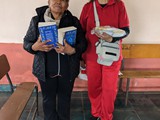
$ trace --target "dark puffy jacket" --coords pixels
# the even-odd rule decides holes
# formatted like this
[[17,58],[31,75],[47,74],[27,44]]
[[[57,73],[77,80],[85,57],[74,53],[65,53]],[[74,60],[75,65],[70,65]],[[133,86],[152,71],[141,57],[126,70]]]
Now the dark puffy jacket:
[[[23,46],[25,50],[32,54],[34,54],[33,70],[32,71],[35,76],[40,80],[45,81],[46,78],[44,77],[46,76],[45,73],[45,52],[37,51],[36,52],[32,50],[32,46],[37,40],[39,35],[38,26],[38,22],[44,22],[44,18],[43,17],[44,13],[48,7],[49,6],[45,6],[36,9],[37,14],[38,15],[33,17],[30,23],[30,25],[27,32],[25,37],[24,38],[24,42]],[[71,80],[74,80],[77,76],[79,73],[79,67],[81,54],[85,51],[87,47],[87,43],[83,32],[80,24],[79,20],[75,17],[67,10],[68,11],[65,11],[63,16],[61,19],[59,26],[59,28],[71,26],[75,26],[77,29],[76,46],[75,44],[76,53],[72,55],[69,56],[69,59]]]

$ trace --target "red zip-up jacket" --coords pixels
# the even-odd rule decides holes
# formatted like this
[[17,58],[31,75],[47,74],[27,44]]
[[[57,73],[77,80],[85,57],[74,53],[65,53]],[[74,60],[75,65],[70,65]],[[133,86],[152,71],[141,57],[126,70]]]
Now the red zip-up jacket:
[[[95,0],[97,11],[100,23],[100,26],[110,26],[118,28],[129,27],[129,21],[128,16],[126,10],[126,9],[122,0],[120,0],[117,2],[114,1],[116,0],[109,0],[109,1],[105,7],[103,7],[99,4],[98,0]],[[98,40],[98,38],[96,35],[92,35],[91,32],[91,30],[96,26],[95,24],[94,11],[93,6],[93,2],[89,2],[85,4],[82,10],[80,18],[80,22],[85,33],[86,33],[86,37],[88,41],[88,47],[86,51],[83,55],[83,59],[85,60],[92,61],[97,61],[97,57],[95,44]],[[123,59],[122,58],[122,53],[121,51],[121,55],[119,60]],[[122,52],[121,48],[121,44],[120,47],[120,49]],[[121,41],[120,43],[123,41],[121,40],[119,41]]]

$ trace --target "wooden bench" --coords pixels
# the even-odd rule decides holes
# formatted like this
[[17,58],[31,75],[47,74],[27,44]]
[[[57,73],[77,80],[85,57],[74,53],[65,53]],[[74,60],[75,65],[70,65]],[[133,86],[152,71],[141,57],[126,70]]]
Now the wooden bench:
[[130,85],[130,81],[134,78],[160,78],[160,69],[126,69],[125,66],[125,60],[127,59],[134,58],[138,59],[151,58],[160,58],[160,44],[123,44],[122,49],[123,59],[124,57],[122,64],[122,69],[121,71],[123,75],[119,76],[120,80],[119,87],[120,90],[122,87],[123,78],[127,80],[125,94],[125,104],[127,107],[129,90]]
[[[32,95],[35,89],[36,93],[36,96],[34,102],[35,104],[36,102],[36,106],[33,113],[32,114],[33,115],[31,119],[30,117],[30,120],[35,118],[36,113],[37,115],[38,109],[38,88],[36,83],[34,82],[24,82],[20,84],[20,85],[15,88],[14,87],[8,73],[10,70],[10,68],[6,55],[4,55],[4,54],[0,56],[0,80],[6,75],[9,82],[12,94],[3,106],[1,107],[0,112],[0,119],[3,120],[19,120],[26,106]],[[28,113],[30,114],[32,113]]]

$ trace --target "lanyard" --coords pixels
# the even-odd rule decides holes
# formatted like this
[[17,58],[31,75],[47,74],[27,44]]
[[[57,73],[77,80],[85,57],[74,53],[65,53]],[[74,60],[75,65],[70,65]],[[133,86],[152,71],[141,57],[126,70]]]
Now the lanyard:
[[96,27],[99,27],[100,25],[100,23],[97,11],[95,1],[93,2],[94,12],[94,13],[96,25]]

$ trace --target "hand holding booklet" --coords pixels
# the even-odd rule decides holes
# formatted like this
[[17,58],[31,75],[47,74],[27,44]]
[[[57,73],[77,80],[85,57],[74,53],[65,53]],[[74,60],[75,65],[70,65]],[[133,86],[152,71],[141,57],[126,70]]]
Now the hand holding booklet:
[[72,26],[58,29],[56,23],[57,22],[39,22],[38,27],[39,28],[39,32],[41,36],[42,41],[51,40],[51,42],[46,43],[49,44],[53,44],[55,48],[57,45],[57,43],[59,43],[63,45],[65,44],[63,42],[65,38],[66,42],[72,46],[74,46],[76,41],[76,38],[77,28]]
[[101,26],[99,27],[95,27],[91,32],[91,34],[95,34],[93,33],[98,32],[100,34],[102,34],[104,32],[113,37],[122,37],[126,35],[126,32],[123,30],[118,28],[107,26]]

